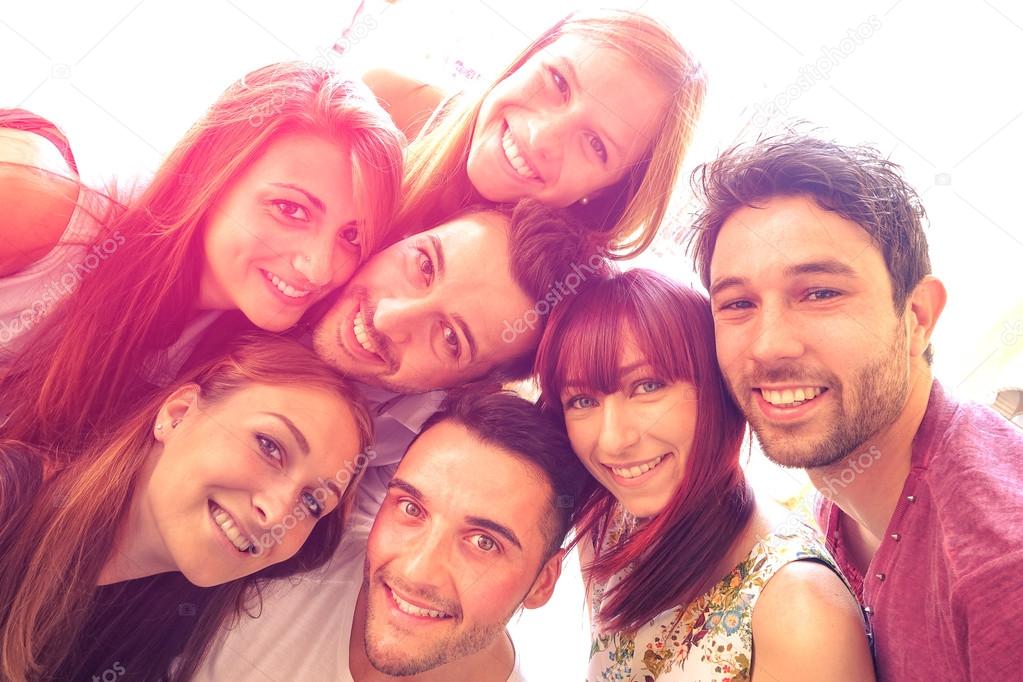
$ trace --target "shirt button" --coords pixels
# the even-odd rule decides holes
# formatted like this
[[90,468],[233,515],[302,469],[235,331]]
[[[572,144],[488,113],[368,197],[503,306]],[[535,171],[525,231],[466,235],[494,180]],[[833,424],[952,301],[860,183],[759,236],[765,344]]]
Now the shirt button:
[[873,611],[871,607],[867,606],[865,606],[863,610],[869,616],[873,615]]
[[883,573],[879,573],[875,576],[879,581],[883,581],[882,582],[886,579],[886,575]]
[[901,535],[898,533],[893,533],[889,536],[894,540],[892,541],[898,542],[900,541]]
[[908,495],[906,499],[911,503],[915,502],[916,498],[916,496],[914,495]]

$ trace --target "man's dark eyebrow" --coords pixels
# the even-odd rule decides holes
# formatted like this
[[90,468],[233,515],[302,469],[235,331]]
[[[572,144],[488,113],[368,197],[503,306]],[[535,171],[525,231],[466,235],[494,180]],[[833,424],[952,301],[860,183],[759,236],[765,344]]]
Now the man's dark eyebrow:
[[501,535],[520,550],[522,550],[522,546],[514,532],[505,526],[492,520],[481,517],[471,516],[466,516],[465,520],[467,524],[484,528]]
[[273,412],[265,412],[264,414],[275,417],[285,424],[285,425],[290,431],[292,435],[299,445],[305,455],[309,454],[310,450],[308,442],[302,433],[292,421],[287,417],[281,414]]
[[784,272],[786,276],[795,276],[805,274],[829,274],[853,277],[857,275],[856,271],[846,263],[833,259],[803,263],[787,267]]
[[428,237],[433,246],[435,254],[435,271],[438,278],[443,277],[445,270],[445,258],[441,240],[435,235],[429,235]]
[[316,196],[304,189],[296,185],[289,183],[270,183],[271,185],[291,189],[299,192],[306,196],[306,197],[313,206],[321,212],[325,212],[325,204]]
[[475,362],[478,354],[478,349],[476,341],[463,317],[456,313],[452,313],[451,317],[461,329],[466,339],[470,353],[470,362]]
[[397,489],[402,491],[420,501],[425,499],[421,491],[408,482],[398,478],[392,478],[388,485],[388,489]]
[[734,276],[718,279],[711,287],[709,292],[711,299],[722,290],[730,287],[747,285],[749,281],[747,278]]

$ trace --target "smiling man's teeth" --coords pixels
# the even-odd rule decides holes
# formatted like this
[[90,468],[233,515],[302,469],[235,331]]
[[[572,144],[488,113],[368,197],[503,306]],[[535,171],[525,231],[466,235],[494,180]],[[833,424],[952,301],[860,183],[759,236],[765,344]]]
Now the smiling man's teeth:
[[399,595],[392,590],[390,591],[399,609],[403,612],[410,615],[422,617],[427,617],[439,619],[447,618],[448,614],[440,611],[430,610],[421,608],[403,600]]
[[824,388],[812,387],[805,387],[794,389],[787,389],[780,391],[761,389],[761,393],[765,400],[773,405],[781,407],[792,407],[800,405],[818,396],[824,392]]
[[361,308],[354,317],[353,324],[353,328],[354,334],[359,343],[366,351],[375,355],[380,355],[366,329],[365,323]]
[[285,295],[292,298],[303,298],[311,294],[311,291],[296,289],[276,275],[268,271],[263,270],[264,274],[269,281],[280,291]]
[[532,170],[519,151],[512,138],[510,131],[506,127],[502,140],[502,144],[507,159],[519,175],[528,179],[538,179],[538,175]]
[[612,471],[620,477],[629,479],[638,477],[654,468],[663,460],[666,455],[662,455],[651,461],[640,465],[627,468],[611,467]]
[[210,505],[213,517],[217,524],[232,543],[239,551],[246,552],[252,548],[253,543],[246,539],[237,527],[230,516],[221,508],[212,502]]

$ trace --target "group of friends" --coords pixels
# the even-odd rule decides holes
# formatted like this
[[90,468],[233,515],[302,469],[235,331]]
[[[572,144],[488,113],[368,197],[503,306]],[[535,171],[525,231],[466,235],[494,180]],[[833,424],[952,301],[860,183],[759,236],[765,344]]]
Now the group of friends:
[[[26,110],[0,110],[0,632],[0,678],[7,680],[524,680],[507,624],[520,610],[544,607],[559,580],[583,580],[593,642],[589,652],[562,651],[591,680],[989,680],[1014,678],[1023,637],[1011,614],[1023,588],[1023,433],[985,406],[958,401],[932,376],[930,340],[947,295],[930,267],[920,198],[879,152],[797,132],[740,143],[697,169],[692,180],[700,203],[687,244],[707,295],[654,271],[618,265],[649,247],[662,223],[700,112],[707,81],[697,62],[661,24],[635,11],[573,13],[547,30],[481,92],[449,94],[391,71],[370,71],[360,81],[309,63],[279,63],[254,71],[227,89],[177,145],[145,188],[126,196],[81,183],[71,145],[54,124]],[[747,424],[769,460],[806,471],[817,492],[808,516],[756,496],[740,463]],[[575,548],[583,574],[561,576],[563,558]],[[535,378],[536,400],[507,387]]]

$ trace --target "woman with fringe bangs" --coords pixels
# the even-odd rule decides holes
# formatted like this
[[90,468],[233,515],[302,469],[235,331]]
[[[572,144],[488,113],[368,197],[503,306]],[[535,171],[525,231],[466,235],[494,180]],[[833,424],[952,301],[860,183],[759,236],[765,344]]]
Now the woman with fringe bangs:
[[0,669],[0,678],[7,681],[120,679],[145,681],[189,679],[221,627],[246,610],[259,610],[259,588],[270,580],[318,568],[331,557],[337,546],[367,457],[372,421],[347,381],[296,341],[264,336],[243,339],[238,346],[154,398],[69,464],[29,445],[0,440]]
[[727,392],[715,359],[713,322],[707,298],[649,270],[635,269],[586,286],[572,301],[554,310],[537,354],[542,404],[562,419],[575,452],[594,478],[583,498],[576,533],[591,616],[592,645],[587,680],[693,681],[766,679],[858,681],[874,679],[869,648],[860,611],[818,532],[794,514],[787,515],[756,499],[738,462],[745,423]]

